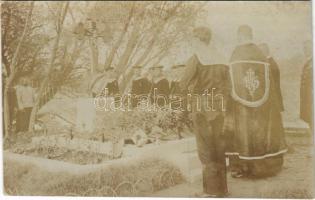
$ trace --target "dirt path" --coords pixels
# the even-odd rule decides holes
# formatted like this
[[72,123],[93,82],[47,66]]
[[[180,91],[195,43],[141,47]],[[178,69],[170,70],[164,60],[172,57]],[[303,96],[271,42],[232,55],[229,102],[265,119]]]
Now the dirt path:
[[[267,178],[254,180],[252,179],[239,179],[231,178],[230,174],[228,174],[228,184],[230,196],[235,198],[240,197],[247,197],[282,198],[309,198],[314,197],[314,172],[313,168],[314,164],[312,139],[308,136],[290,135],[287,138],[287,142],[289,147],[289,151],[285,156],[285,162],[282,171],[278,174],[276,176]],[[152,196],[159,197],[194,197],[196,193],[201,192],[202,185],[201,181],[194,183],[186,183],[152,194]]]

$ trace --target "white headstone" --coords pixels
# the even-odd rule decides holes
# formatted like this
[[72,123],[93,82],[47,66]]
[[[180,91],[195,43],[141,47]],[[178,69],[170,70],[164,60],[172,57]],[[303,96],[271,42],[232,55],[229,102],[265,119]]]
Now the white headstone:
[[90,133],[94,131],[95,129],[95,121],[96,111],[93,98],[89,98],[83,97],[85,98],[79,98],[77,101],[77,110],[76,129],[77,131],[82,132]]

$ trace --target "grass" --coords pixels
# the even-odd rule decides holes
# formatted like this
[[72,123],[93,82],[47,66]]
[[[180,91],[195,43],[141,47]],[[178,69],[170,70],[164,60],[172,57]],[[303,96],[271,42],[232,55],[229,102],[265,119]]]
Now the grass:
[[312,199],[313,197],[312,193],[308,189],[300,188],[291,188],[289,189],[276,189],[266,192],[260,194],[259,197],[260,198],[271,198],[295,199]]

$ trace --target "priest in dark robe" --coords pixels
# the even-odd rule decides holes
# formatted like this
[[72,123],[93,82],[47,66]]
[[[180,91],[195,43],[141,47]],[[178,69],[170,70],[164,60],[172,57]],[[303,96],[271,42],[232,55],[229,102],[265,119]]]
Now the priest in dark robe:
[[227,119],[230,119],[231,142],[229,151],[231,167],[233,177],[260,177],[271,176],[280,171],[283,163],[283,154],[287,151],[281,115],[282,108],[280,103],[278,87],[276,82],[268,59],[257,45],[252,42],[253,36],[251,27],[244,25],[239,27],[238,32],[238,38],[239,44],[233,51],[230,61],[230,73],[232,89],[227,115]]
[[144,95],[147,96],[149,95],[151,87],[151,83],[148,79],[148,78],[142,76],[141,74],[142,66],[135,66],[133,67],[134,73],[134,77],[132,81],[131,87],[131,91],[132,99],[131,98],[132,107],[134,108],[138,106],[141,100]]
[[[194,132],[196,139],[198,155],[202,165],[203,187],[203,193],[198,195],[198,197],[222,197],[226,196],[228,192],[227,188],[225,154],[225,141],[226,139],[222,131],[224,120],[224,113],[227,96],[229,95],[229,80],[228,67],[222,64],[216,63],[216,60],[212,56],[210,48],[211,32],[207,27],[199,27],[194,30],[195,37],[192,40],[192,52],[186,64],[186,69],[183,78],[180,83],[181,88],[184,89],[188,88],[191,98],[187,98],[188,107],[192,113]],[[211,91],[215,91],[216,92],[211,94]]]
[[156,105],[160,108],[162,108],[166,106],[168,106],[169,100],[170,89],[169,88],[169,83],[168,81],[163,74],[163,66],[160,65],[152,67],[152,79],[150,91],[150,95],[151,103]]
[[306,41],[304,44],[304,51],[306,58],[306,60],[302,70],[300,94],[300,118],[306,122],[307,122],[311,130],[313,130],[313,79],[312,58],[312,41]]

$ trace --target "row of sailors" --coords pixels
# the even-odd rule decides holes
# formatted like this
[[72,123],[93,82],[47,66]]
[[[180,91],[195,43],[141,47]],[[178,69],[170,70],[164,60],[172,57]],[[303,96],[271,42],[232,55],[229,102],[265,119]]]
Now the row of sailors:
[[[134,75],[129,89],[128,89],[127,93],[133,95],[139,96],[146,95],[150,98],[152,102],[156,102],[160,106],[164,106],[166,102],[163,99],[153,99],[153,96],[162,96],[166,97],[166,101],[171,97],[177,95],[184,95],[183,91],[180,89],[179,84],[180,78],[184,68],[185,68],[185,65],[179,65],[173,66],[171,70],[171,74],[179,78],[174,78],[171,80],[166,77],[163,72],[163,66],[157,65],[149,69],[149,76],[142,75],[143,66],[134,66],[132,70]],[[107,92],[107,96],[113,96],[121,94],[118,83],[118,79],[112,77],[116,77],[115,73],[114,68],[108,68],[106,71],[107,77],[101,76],[93,81],[90,87],[92,91],[92,96],[95,97],[99,95],[106,88]],[[139,104],[140,98],[132,98],[132,107],[137,107]],[[107,79],[103,81],[101,79]],[[98,87],[97,84],[101,84]]]

